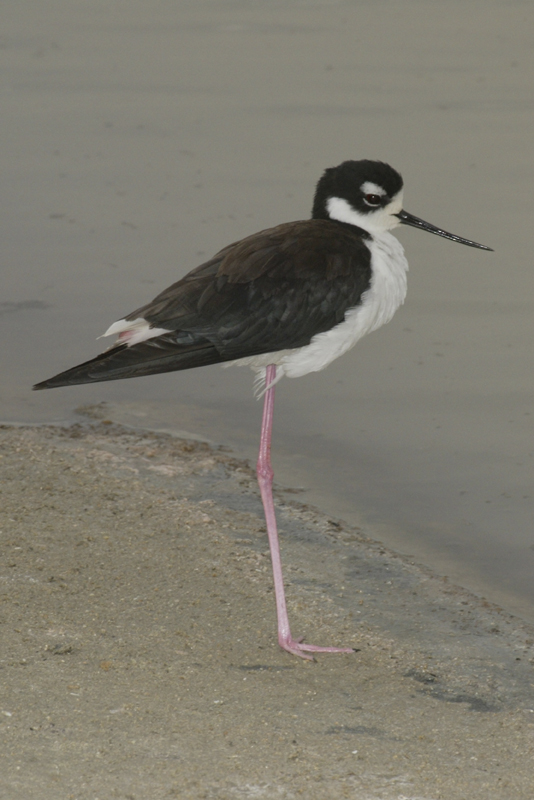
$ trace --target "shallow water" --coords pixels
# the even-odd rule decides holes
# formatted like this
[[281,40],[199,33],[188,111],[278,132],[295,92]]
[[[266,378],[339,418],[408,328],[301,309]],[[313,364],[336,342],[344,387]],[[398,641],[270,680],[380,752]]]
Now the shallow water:
[[78,405],[107,401],[112,418],[143,425],[196,432],[254,458],[262,406],[253,399],[249,371],[214,369],[32,394],[29,385],[96,354],[103,344],[94,340],[111,322],[140,305],[228,242],[282,221],[308,216],[315,182],[324,168],[348,158],[379,158],[390,162],[405,176],[405,209],[446,229],[495,247],[494,255],[470,249],[410,229],[399,232],[411,265],[407,303],[390,323],[322,373],[278,385],[273,456],[279,482],[303,491],[297,496],[364,527],[370,535],[533,621],[534,611],[533,453],[532,416],[533,273],[528,238],[531,223],[533,6],[520,2],[363,2],[179,2],[75,5],[59,0],[46,9],[31,1],[4,9],[1,41],[3,129],[0,146],[5,188],[0,199],[3,260],[0,312],[1,360],[0,418],[12,421],[71,420]]

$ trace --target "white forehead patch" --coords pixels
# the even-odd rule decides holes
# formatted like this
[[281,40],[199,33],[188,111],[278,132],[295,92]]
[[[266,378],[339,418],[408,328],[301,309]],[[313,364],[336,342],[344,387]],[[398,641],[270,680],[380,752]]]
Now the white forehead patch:
[[387,194],[385,190],[380,186],[370,181],[366,181],[361,185],[360,189],[363,194],[375,194],[381,197],[385,196]]
[[386,207],[387,212],[394,215],[397,214],[402,210],[403,200],[403,189],[402,189],[395,195],[394,195],[390,202]]

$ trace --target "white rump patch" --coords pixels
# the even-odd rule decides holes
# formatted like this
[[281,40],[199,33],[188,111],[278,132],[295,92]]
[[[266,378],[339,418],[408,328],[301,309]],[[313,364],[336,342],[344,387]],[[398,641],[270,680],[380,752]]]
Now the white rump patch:
[[143,318],[138,318],[134,320],[127,320],[125,319],[119,320],[112,324],[102,336],[97,338],[101,338],[113,335],[117,335],[117,343],[124,344],[130,346],[159,336],[171,332],[169,329],[151,327],[149,322]]

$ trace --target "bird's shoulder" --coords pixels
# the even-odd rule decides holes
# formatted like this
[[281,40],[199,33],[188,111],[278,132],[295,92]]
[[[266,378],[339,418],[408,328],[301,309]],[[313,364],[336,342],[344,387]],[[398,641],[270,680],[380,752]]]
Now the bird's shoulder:
[[229,283],[246,283],[268,276],[276,280],[286,280],[291,277],[298,279],[320,278],[332,279],[348,274],[359,267],[366,269],[370,262],[370,251],[365,243],[366,233],[358,228],[333,221],[312,219],[285,223],[253,234],[221,250],[214,258],[220,260],[216,275],[226,277]]
[[357,297],[369,286],[371,254],[366,244],[366,233],[353,226],[326,220],[312,220],[288,222],[261,231],[224,247],[208,261],[200,265],[156,296],[151,302],[128,315],[127,319],[146,318],[152,325],[164,327],[181,323],[188,324],[188,316],[211,313],[217,317],[240,300],[242,291],[247,291],[248,303],[261,304],[274,298],[285,303],[295,303],[294,296],[308,297],[309,301],[333,292]]

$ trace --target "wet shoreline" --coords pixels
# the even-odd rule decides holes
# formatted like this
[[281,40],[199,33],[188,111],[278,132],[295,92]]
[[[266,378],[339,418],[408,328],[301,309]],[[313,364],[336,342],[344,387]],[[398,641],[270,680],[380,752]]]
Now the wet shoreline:
[[214,798],[258,796],[292,798],[302,786],[314,798],[354,797],[495,798],[529,797],[534,698],[532,686],[533,630],[518,619],[390,551],[359,530],[303,504],[277,486],[277,506],[292,628],[315,643],[351,645],[358,651],[352,656],[322,656],[309,665],[280,651],[276,643],[274,603],[265,528],[253,469],[224,449],[163,434],[129,430],[105,421],[67,427],[0,427],[4,564],[1,575],[3,620],[0,784],[8,797],[107,796]]

